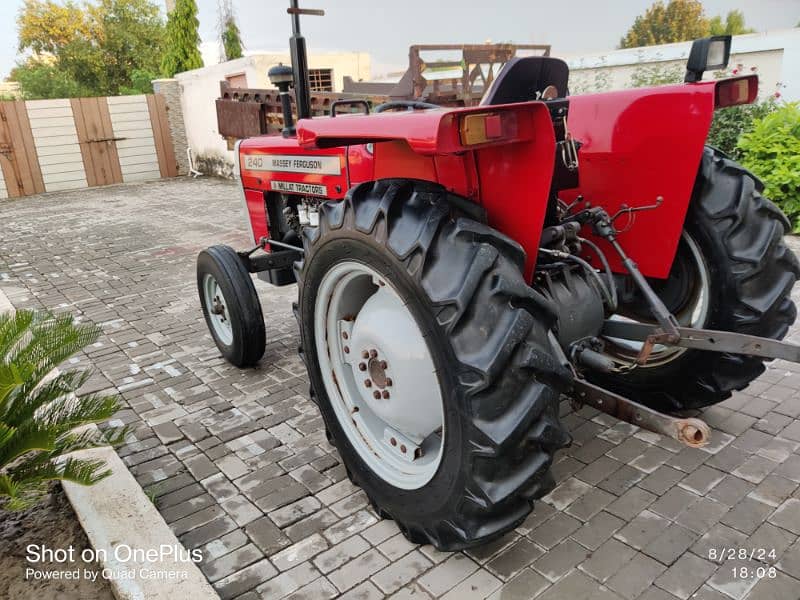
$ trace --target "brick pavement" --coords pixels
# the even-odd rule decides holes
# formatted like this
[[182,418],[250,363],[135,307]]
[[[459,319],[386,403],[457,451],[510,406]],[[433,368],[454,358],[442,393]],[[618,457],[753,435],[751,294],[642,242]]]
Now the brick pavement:
[[[127,405],[113,421],[132,426],[132,439],[118,451],[185,546],[204,550],[202,570],[224,598],[442,598],[644,600],[744,600],[800,597],[800,366],[776,361],[752,387],[704,413],[713,430],[713,445],[703,450],[684,449],[674,442],[586,409],[575,414],[565,402],[561,412],[576,441],[553,467],[560,484],[516,531],[496,542],[465,553],[446,554],[408,543],[392,522],[378,520],[362,493],[349,483],[307,394],[308,381],[296,353],[297,333],[290,306],[296,290],[258,284],[269,334],[266,354],[258,368],[241,372],[221,360],[202,321],[195,288],[194,264],[197,251],[212,243],[247,246],[235,184],[214,179],[177,180],[95,189],[0,202],[0,287],[16,306],[65,310],[103,326],[102,338],[71,364],[96,368],[86,390],[117,390]],[[734,567],[775,566],[775,577],[734,577]],[[723,560],[719,555],[723,548],[744,549],[748,557]],[[774,557],[748,556],[757,549],[774,550]]]

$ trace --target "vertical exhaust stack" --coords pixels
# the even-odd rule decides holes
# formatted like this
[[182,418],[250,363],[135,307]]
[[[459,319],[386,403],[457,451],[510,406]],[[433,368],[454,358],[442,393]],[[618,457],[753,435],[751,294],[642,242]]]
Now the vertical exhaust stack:
[[293,34],[290,40],[291,59],[294,73],[295,94],[298,119],[311,118],[311,104],[307,54],[305,40],[301,33],[300,26],[300,15],[324,16],[324,11],[315,9],[301,9],[298,5],[298,0],[291,0],[291,6],[287,11],[292,17],[292,30]]

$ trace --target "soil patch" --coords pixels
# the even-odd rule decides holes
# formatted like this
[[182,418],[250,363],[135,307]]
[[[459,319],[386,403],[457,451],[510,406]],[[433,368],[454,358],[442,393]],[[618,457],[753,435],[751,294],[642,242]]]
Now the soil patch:
[[[91,546],[60,484],[54,484],[41,504],[22,512],[8,512],[0,510],[0,599],[29,600],[115,600],[108,582],[99,576],[93,581],[84,577],[85,569],[99,574],[99,565],[81,560],[81,552]],[[47,560],[34,563],[28,561],[27,547],[32,544],[56,550],[73,548],[73,559],[63,563]],[[79,577],[75,579],[37,579],[25,571],[30,569],[63,577],[79,572]]]

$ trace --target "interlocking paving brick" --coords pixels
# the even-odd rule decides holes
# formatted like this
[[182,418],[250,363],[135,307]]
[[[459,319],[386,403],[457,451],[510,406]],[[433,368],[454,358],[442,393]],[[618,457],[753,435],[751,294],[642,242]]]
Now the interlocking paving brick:
[[628,600],[632,600],[638,596],[667,569],[663,565],[643,554],[638,553],[606,582],[607,586]]
[[442,600],[482,600],[488,596],[494,591],[501,587],[502,582],[485,570],[480,569],[442,596]]
[[485,567],[503,580],[507,580],[513,577],[524,568],[528,566],[543,554],[543,550],[538,546],[526,538],[522,538],[506,548],[485,564]]
[[[111,421],[132,426],[132,436],[117,450],[185,545],[203,550],[203,568],[224,597],[243,600],[336,597],[344,586],[343,598],[382,598],[385,592],[370,578],[392,574],[392,567],[408,557],[421,557],[422,568],[403,584],[390,584],[394,598],[467,597],[619,600],[642,588],[639,600],[674,600],[699,583],[692,600],[759,600],[793,593],[800,570],[797,503],[800,497],[800,367],[775,360],[757,382],[701,415],[715,428],[710,444],[701,450],[686,449],[673,440],[618,421],[589,407],[574,413],[566,402],[559,408],[574,445],[557,456],[552,470],[559,485],[513,533],[464,553],[446,553],[408,543],[394,522],[378,520],[361,491],[350,483],[335,449],[327,442],[319,413],[308,397],[308,378],[296,352],[297,330],[290,306],[297,293],[293,286],[274,288],[256,282],[268,328],[268,348],[258,368],[240,372],[219,357],[199,313],[193,273],[197,250],[214,242],[245,248],[249,243],[240,214],[227,208],[237,193],[235,184],[214,180],[175,180],[58,194],[58,214],[52,213],[52,195],[0,205],[0,218],[14,245],[0,243],[0,285],[18,307],[64,308],[84,320],[101,324],[102,337],[73,363],[93,367],[96,372],[83,391],[121,394],[125,407]],[[732,580],[728,561],[708,576],[711,549],[775,547],[779,577],[754,583]],[[630,577],[632,560],[654,568]],[[39,242],[43,236],[60,247],[59,258]],[[157,288],[160,302],[142,309]],[[656,577],[654,564],[667,570]],[[616,590],[605,587],[613,576]]]
[[359,536],[353,536],[319,554],[313,561],[315,565],[322,573],[326,574],[331,571],[340,567],[352,559],[370,549],[370,544]]
[[800,499],[794,498],[789,498],[782,503],[769,518],[769,522],[800,536]]
[[428,569],[433,564],[423,555],[417,551],[413,551],[396,560],[392,561],[383,569],[372,575],[371,580],[379,589],[388,594],[393,593]]
[[260,598],[271,599],[283,598],[288,595],[293,593],[319,578],[320,574],[318,570],[309,562],[299,562],[299,564],[288,570],[284,571],[255,588],[255,592],[259,595]]
[[289,546],[274,554],[270,558],[272,564],[282,571],[295,567],[299,564],[312,559],[322,552],[328,549],[329,545],[327,541],[319,534],[312,534],[312,535]]
[[214,587],[217,591],[222,599],[226,600],[234,598],[246,592],[255,588],[260,584],[274,576],[277,572],[267,559],[263,559],[244,568],[214,583]]
[[602,511],[593,517],[579,529],[572,533],[572,538],[584,546],[590,549],[596,549],[624,525],[625,521],[605,511]]
[[235,572],[240,570],[262,558],[263,555],[259,549],[252,544],[248,544],[214,560],[201,565],[202,570],[209,580],[212,583]]
[[668,591],[682,600],[686,600],[715,572],[716,568],[714,564],[689,553],[684,555],[654,581],[656,585]]
[[265,516],[248,524],[245,528],[245,532],[253,541],[265,554],[269,555],[289,545],[290,541],[278,527],[266,516]]
[[430,570],[419,578],[418,583],[436,598],[451,589],[478,569],[478,565],[469,558],[462,554],[458,553],[452,556]]
[[389,564],[389,562],[378,550],[373,548],[350,561],[338,569],[328,574],[328,578],[336,587],[340,591],[344,592],[363,581]]
[[489,597],[488,600],[529,600],[536,597],[547,588],[551,584],[548,580],[538,573],[530,569],[525,569],[517,576],[504,584]]

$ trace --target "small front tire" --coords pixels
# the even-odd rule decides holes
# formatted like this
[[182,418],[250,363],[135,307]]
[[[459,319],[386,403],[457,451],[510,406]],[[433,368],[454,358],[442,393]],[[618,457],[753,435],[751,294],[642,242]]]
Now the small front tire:
[[224,358],[237,367],[252,366],[260,360],[265,350],[265,325],[259,300],[251,277],[236,252],[230,246],[218,245],[207,248],[199,254],[197,262],[197,285],[204,318],[214,341]]

